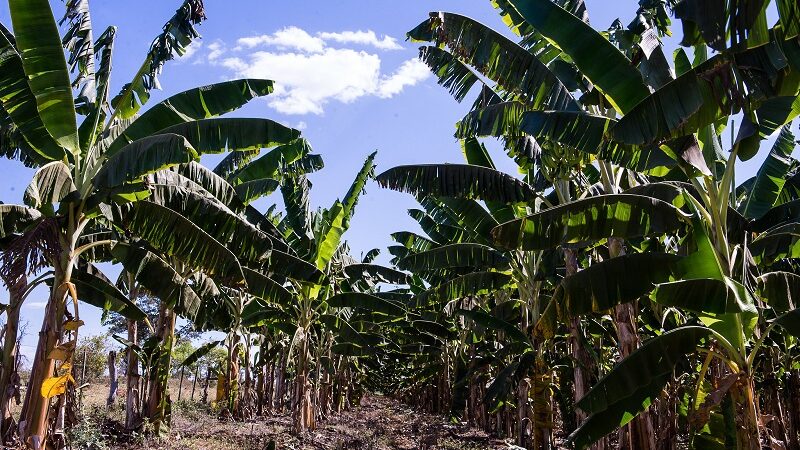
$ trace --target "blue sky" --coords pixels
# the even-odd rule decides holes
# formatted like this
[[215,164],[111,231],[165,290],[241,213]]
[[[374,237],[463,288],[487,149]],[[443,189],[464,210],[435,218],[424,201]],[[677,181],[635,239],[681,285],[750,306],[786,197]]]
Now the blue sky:
[[[150,105],[170,95],[192,87],[244,76],[275,79],[278,83],[277,93],[264,100],[257,100],[231,116],[268,117],[299,129],[325,159],[326,169],[311,176],[313,206],[327,206],[344,193],[368,154],[377,149],[378,172],[400,164],[462,161],[458,144],[452,136],[455,122],[467,111],[471,98],[459,105],[416,60],[417,45],[405,41],[405,33],[425,19],[430,11],[451,11],[469,16],[511,36],[488,0],[421,0],[393,1],[357,0],[276,2],[251,0],[224,1],[205,0],[207,19],[198,29],[204,37],[184,57],[167,64],[160,80],[164,90],[154,93]],[[113,65],[112,92],[116,92],[136,72],[153,38],[181,1],[145,0],[134,2],[89,0],[96,37],[109,25],[118,26]],[[389,232],[416,228],[405,210],[416,205],[408,195],[382,190],[373,182],[359,204],[352,226],[346,237],[355,255],[390,244]],[[637,7],[637,0],[586,0],[592,25],[605,30],[617,17],[629,24]],[[14,162],[0,159],[0,199],[7,203],[19,203],[33,172]],[[31,354],[47,294],[39,288],[22,309],[23,320],[29,321],[28,334],[23,342],[23,354]],[[83,329],[86,334],[101,333],[99,309],[84,305],[81,313],[88,326]],[[494,154],[500,168],[513,173],[514,166],[498,151]],[[10,26],[7,3],[0,4],[0,21]],[[62,1],[50,1],[58,19],[63,12]],[[203,163],[214,164],[220,157],[205,157]],[[0,302],[7,302],[7,293],[0,287]],[[674,50],[678,38],[672,38],[667,47]],[[681,36],[680,24],[673,28],[676,35]],[[115,277],[117,270],[106,268]],[[384,249],[382,260],[388,259]]]

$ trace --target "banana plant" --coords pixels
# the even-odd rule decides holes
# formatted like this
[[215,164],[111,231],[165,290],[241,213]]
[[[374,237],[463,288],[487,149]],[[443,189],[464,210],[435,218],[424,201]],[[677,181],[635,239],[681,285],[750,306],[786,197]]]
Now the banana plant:
[[[484,402],[491,410],[498,409],[512,382],[518,384],[534,370],[535,355],[542,355],[545,349],[528,336],[529,326],[538,320],[549,281],[543,275],[552,265],[552,253],[545,251],[517,252],[496,246],[491,233],[494,227],[529,211],[548,207],[559,200],[546,196],[533,185],[512,176],[497,171],[485,147],[473,137],[462,142],[462,151],[469,165],[448,165],[398,166],[378,176],[377,180],[382,186],[414,194],[425,210],[412,210],[408,213],[418,222],[427,236],[406,232],[396,233],[392,236],[402,245],[389,248],[396,257],[394,262],[399,268],[409,270],[429,287],[419,286],[410,301],[418,308],[413,312],[420,315],[408,329],[437,317],[438,327],[460,329],[459,322],[465,320],[507,333],[514,330],[505,344],[505,354],[492,363],[508,370],[499,370]],[[528,389],[521,389],[517,400],[519,445],[526,445],[524,429],[528,423]],[[547,446],[552,440],[548,419],[537,421],[531,437],[536,446]],[[459,386],[464,387],[486,367],[492,359],[487,357],[484,364],[460,374]],[[540,398],[531,414],[545,417],[552,412],[549,399]],[[467,357],[466,352],[474,350],[468,346],[451,345],[455,333],[451,333],[449,345],[454,349],[461,348],[454,360]],[[494,309],[516,311],[516,319],[492,316]],[[541,380],[548,378],[540,364],[538,373],[530,374],[534,384],[542,385]],[[484,296],[498,303],[481,305],[473,300]],[[459,313],[442,323],[440,318],[454,315],[455,309]],[[460,406],[453,405],[453,414],[459,415]],[[438,339],[449,334],[430,333]],[[430,341],[433,337],[429,335],[422,342]]]
[[[758,444],[760,420],[755,401],[753,363],[764,339],[775,326],[782,326],[792,334],[794,313],[790,304],[778,299],[792,298],[791,274],[777,271],[755,278],[765,256],[771,262],[791,256],[791,240],[766,242],[793,224],[794,217],[786,214],[787,204],[775,205],[782,187],[772,182],[785,174],[794,142],[785,129],[762,167],[738,205],[739,211],[764,211],[748,219],[738,214],[730,186],[735,164],[728,164],[722,180],[708,179],[709,191],[700,191],[688,183],[654,183],[630,189],[637,195],[647,199],[649,212],[638,220],[614,221],[617,208],[609,208],[609,203],[631,194],[604,195],[569,204],[560,217],[548,217],[546,212],[501,225],[493,231],[498,240],[508,246],[525,248],[614,237],[637,240],[645,236],[642,224],[655,231],[656,240],[647,245],[654,250],[619,257],[596,263],[562,281],[537,326],[540,332],[551,335],[560,321],[593,312],[597,313],[644,297],[658,305],[679,309],[696,318],[650,340],[622,361],[579,402],[591,415],[571,437],[578,447],[585,447],[644,411],[667,383],[680,359],[700,349],[708,356],[697,380],[699,393],[711,361],[719,359],[729,376],[723,390],[715,391],[716,403],[695,401],[693,408],[711,410],[729,393],[742,413],[734,415],[741,431],[732,437],[745,449]],[[660,203],[668,204],[669,216],[653,214]],[[729,216],[724,223],[715,222],[714,214]],[[637,217],[634,209],[628,209],[623,215],[630,219]],[[763,233],[748,244],[749,235],[757,230]],[[753,333],[761,322],[761,338]],[[728,189],[728,193],[719,194],[718,189]],[[698,441],[712,437],[698,436]],[[719,203],[710,202],[712,195]]]
[[[268,267],[271,260],[275,267],[295,264],[296,256],[280,251],[289,249],[274,225],[248,203],[275,190],[283,174],[304,174],[320,168],[322,164],[320,156],[308,154],[310,147],[304,140],[298,139],[293,142],[275,147],[259,158],[260,149],[233,152],[224,159],[215,172],[195,162],[179,165],[148,175],[147,185],[150,192],[149,201],[177,211],[187,208],[204,217],[208,224],[229,221],[229,216],[239,216],[246,220],[227,232],[243,238],[250,236],[236,254],[248,280],[250,267]],[[235,309],[232,301],[220,302],[218,289],[214,280],[202,272],[183,264],[181,260],[150,247],[144,242],[119,242],[112,248],[112,256],[123,265],[134,287],[149,291],[161,300],[158,323],[173,324],[176,315],[186,318],[202,329],[208,327],[228,331],[218,320],[213,325],[205,322],[217,314],[230,315],[226,310]],[[171,345],[174,340],[174,326],[165,326],[158,329],[162,344],[156,347],[163,355],[146,368],[152,380],[143,411],[149,425],[160,434],[167,433],[169,425],[167,378],[171,361]],[[137,429],[143,424],[136,415],[132,399],[127,410],[127,427]],[[136,321],[129,320],[128,342],[136,344]],[[216,278],[221,287],[227,284],[230,289],[239,289],[239,285],[223,278]],[[206,230],[215,238],[224,241],[213,228],[206,226]],[[134,368],[138,354],[129,350],[128,355]],[[137,385],[135,378],[129,380],[129,390]],[[243,171],[230,161],[240,165],[248,164],[247,170]],[[246,182],[240,182],[240,177],[250,177]],[[154,274],[170,274],[165,278]],[[270,248],[277,249],[270,254]]]
[[[223,209],[186,191],[153,201],[142,200],[152,194],[144,179],[148,174],[197,160],[201,154],[227,151],[248,151],[288,143],[298,138],[299,132],[265,119],[220,119],[214,118],[272,91],[272,82],[264,80],[239,80],[193,89],[172,97],[139,114],[152,89],[159,86],[156,78],[168,60],[183,53],[187,45],[199,35],[194,26],[204,18],[202,1],[186,0],[152,44],[138,73],[113,99],[108,92],[115,28],[109,28],[92,43],[87,2],[68,2],[67,19],[71,23],[64,40],[80,87],[77,100],[72,97],[73,85],[55,19],[47,2],[8,2],[15,34],[4,28],[0,42],[4,53],[0,99],[4,123],[9,125],[12,139],[4,140],[3,154],[13,156],[38,169],[25,195],[26,206],[5,206],[0,215],[2,234],[19,233],[3,256],[3,270],[15,279],[43,267],[52,267],[54,279],[32,372],[22,416],[24,440],[35,449],[44,445],[50,397],[65,390],[71,359],[71,352],[53,351],[63,343],[66,300],[89,298],[77,291],[87,287],[76,278],[80,260],[90,260],[104,248],[119,241],[118,233],[140,237],[164,254],[177,257],[187,265],[244,284],[241,269],[234,255],[225,246],[233,236],[218,224],[194,224],[192,214],[206,213],[203,208],[224,213]],[[226,214],[227,224],[244,227],[244,220],[235,214]],[[261,231],[250,234],[265,246],[272,240]],[[178,211],[158,203],[171,200]],[[78,115],[84,118],[78,127]]]
[[[585,75],[599,88],[621,117],[609,124],[604,138],[588,140],[587,148],[593,149],[600,145],[665,145],[672,139],[687,143],[668,153],[687,155],[686,149],[696,147],[688,157],[678,158],[684,179],[689,183],[680,195],[652,195],[660,188],[643,185],[637,195],[650,190],[648,203],[656,207],[659,200],[686,205],[685,212],[692,216],[691,232],[681,238],[699,250],[689,257],[694,263],[667,261],[670,256],[654,254],[632,255],[620,261],[609,260],[589,267],[590,272],[566,278],[554,298],[555,309],[565,308],[564,319],[586,307],[599,312],[619,304],[601,296],[589,295],[595,305],[577,301],[591,276],[608,277],[609,271],[629,269],[635,260],[652,262],[658,269],[636,281],[627,276],[628,285],[640,283],[644,291],[639,296],[613,281],[629,302],[649,293],[654,302],[686,307],[685,303],[676,304],[678,295],[702,298],[700,286],[720,293],[710,303],[691,306],[700,310],[701,331],[673,331],[667,341],[679,335],[692,336],[684,347],[691,352],[699,341],[709,339],[725,349],[731,369],[749,381],[728,387],[746,413],[736,417],[742,431],[734,438],[744,447],[757,445],[759,433],[752,386],[746,344],[751,338],[756,312],[749,280],[746,259],[748,240],[741,232],[747,222],[731,206],[735,158],[750,159],[759,146],[752,121],[741,128],[731,156],[726,162],[720,151],[719,124],[738,111],[744,110],[748,121],[757,114],[758,103],[737,102],[737,89],[748,88],[765,103],[777,101],[782,92],[796,97],[798,85],[793,77],[781,78],[773,74],[795,70],[790,63],[778,66],[763,60],[762,71],[740,76],[737,85],[725,84],[726,97],[712,105],[710,99],[719,94],[705,88],[703,83],[713,83],[713,79],[698,77],[713,66],[721,80],[746,61],[750,64],[759,58],[759,53],[777,48],[790,54],[795,42],[783,40],[780,34],[771,41],[732,46],[705,62],[703,47],[695,48],[696,64],[683,69],[680,75],[651,94],[634,94],[635,76],[608,78],[598,59],[603,42],[593,53],[570,43],[560,18],[567,18],[574,33],[591,34],[590,27],[565,15],[563,10],[546,1],[524,4],[513,0],[509,2],[517,18],[559,45]],[[552,235],[547,224],[555,218],[539,214],[497,228],[494,233],[498,241],[514,247],[535,248],[551,238],[550,245],[602,238],[642,238],[641,232],[629,229],[632,221],[616,226],[595,221],[596,217],[611,219],[616,215],[609,207],[612,195],[571,204],[564,212],[579,220],[561,224]],[[577,404],[594,413],[572,437],[579,446],[586,446],[620,425],[618,412],[607,406],[592,408],[591,399],[604,396],[603,385],[617,381],[624,365],[630,368],[638,366],[627,358]],[[567,146],[588,138],[589,127],[578,125],[590,117],[565,110],[546,114],[531,112],[523,114],[522,122],[536,120],[536,127],[523,127],[538,139],[549,138]],[[634,403],[637,413],[643,411],[665,383],[649,377],[653,385],[640,384],[640,394],[617,397],[618,407],[629,410],[621,424],[635,417],[630,412]],[[681,109],[653,108],[680,92],[685,95]],[[764,211],[775,199],[769,195],[766,202],[745,203],[740,211]],[[660,350],[659,338],[647,342],[650,357]],[[774,151],[768,162],[779,166],[785,151]],[[591,232],[576,231],[572,225],[599,227]],[[779,126],[793,117],[788,111],[782,119],[770,122]],[[659,225],[653,216],[637,224]],[[667,225],[659,234],[678,232],[677,228]],[[686,0],[680,8],[690,8]],[[701,147],[703,159],[696,157]],[[665,365],[670,373],[675,365]],[[690,100],[699,106],[689,108]],[[756,18],[765,13],[756,10]],[[770,185],[763,176],[762,184]]]
[[[232,231],[239,237],[251,236],[237,254],[248,283],[252,281],[248,266],[267,267],[266,256],[274,261],[276,254],[269,253],[269,248],[288,250],[276,227],[248,203],[273,192],[283,174],[305,174],[322,166],[319,156],[308,154],[310,147],[304,140],[298,139],[291,143],[276,147],[251,163],[248,170],[241,173],[237,170],[226,178],[194,162],[180,165],[148,175],[149,201],[177,210],[188,207],[206,209],[205,203],[211,201],[219,211],[205,211],[223,218],[232,214],[241,216],[248,221]],[[206,321],[227,310],[238,311],[233,300],[221,302],[218,297],[222,295],[211,277],[184,265],[179,259],[150,249],[135,249],[132,253],[129,247],[119,242],[111,252],[125,268],[133,282],[156,295],[161,301],[159,323],[172,323],[176,315],[186,318],[202,329],[208,327],[228,332],[231,342],[229,348],[234,348],[233,338],[243,339],[239,326],[232,322],[222,325],[218,319],[209,325]],[[164,374],[154,379],[146,402],[145,416],[154,430],[163,434],[168,430],[169,415],[164,413],[169,400],[166,377],[171,361],[171,345],[174,340],[174,327],[160,327],[163,357],[155,360],[149,372]],[[129,341],[136,344],[135,333],[136,321],[129,321]],[[242,184],[232,185],[247,173],[252,178],[242,190]],[[294,255],[282,253],[281,260],[275,266],[296,259]],[[128,427],[138,428],[141,422],[132,417]],[[250,160],[260,153],[260,149],[247,151]],[[155,277],[153,273],[170,273],[171,277]],[[238,415],[239,409],[230,404],[229,411]],[[232,152],[225,160],[232,160],[239,152]],[[226,279],[219,278],[220,287],[225,287]],[[129,358],[137,358],[136,352],[129,352]],[[238,286],[234,283],[228,287],[235,290]],[[134,416],[136,411],[130,410],[128,416]],[[184,266],[182,271],[172,270]]]
[[290,245],[303,259],[310,263],[321,276],[298,283],[295,287],[297,297],[292,319],[296,328],[292,337],[292,345],[296,354],[295,365],[296,375],[294,423],[295,431],[299,433],[309,428],[315,428],[316,415],[311,398],[311,383],[309,376],[313,360],[314,330],[324,310],[329,307],[346,307],[348,298],[359,299],[337,292],[336,274],[342,270],[335,265],[334,257],[343,245],[342,237],[349,227],[357,202],[367,182],[373,175],[375,153],[368,157],[342,202],[338,200],[328,209],[322,209],[311,215],[308,204],[310,184],[304,176],[284,179],[280,187],[287,213],[277,225]]
[[[507,24],[523,39],[519,44],[469,18],[446,12],[431,13],[430,19],[407,34],[411,39],[431,42],[436,45],[420,48],[420,55],[459,102],[476,83],[481,85],[480,93],[471,110],[457,125],[456,137],[494,136],[501,138],[508,153],[537,187],[553,185],[560,204],[594,191],[618,192],[619,178],[627,171],[663,172],[678,165],[698,160],[697,149],[678,142],[667,143],[667,152],[657,146],[611,144],[601,146],[597,141],[613,123],[615,108],[632,106],[636,100],[623,98],[622,88],[615,90],[620,102],[598,100],[599,91],[573,59],[564,53],[545,31],[534,29],[508,2],[496,2]],[[674,78],[658,41],[657,33],[648,19],[656,7],[642,7],[638,13],[643,20],[634,22],[625,37],[631,42],[638,40],[649,42],[650,48],[634,45],[624,53],[587,25],[588,15],[583,1],[545,1],[541,7],[555,10],[590,42],[595,53],[603,55],[604,63],[612,60],[617,76],[609,69],[606,78],[624,80],[628,90],[642,95]],[[638,337],[628,324],[635,321],[635,312],[627,304],[616,311],[615,318],[622,357],[638,346]],[[581,349],[578,337],[582,334],[579,323],[573,322],[572,328],[574,359],[583,362],[575,366],[576,397],[582,396],[592,375],[582,368],[590,365],[585,351]],[[581,135],[570,141],[563,139],[565,132],[557,125],[567,120],[580,120]],[[576,176],[580,179],[592,173],[603,182],[592,189],[572,188],[570,183]],[[653,441],[648,418],[644,418],[635,431],[642,440]],[[640,70],[648,75],[645,80],[633,66],[628,57],[641,59]],[[574,271],[574,256],[567,250],[566,263]],[[485,85],[478,73],[494,82],[493,86]],[[596,159],[599,172],[592,164]]]
[[[343,199],[335,202],[331,207],[311,213],[309,209],[310,183],[304,175],[283,178],[280,187],[286,211],[284,217],[274,216],[273,220],[294,253],[305,261],[307,276],[288,280],[296,297],[291,303],[279,306],[285,316],[284,329],[291,329],[290,353],[294,354],[296,376],[292,403],[295,431],[299,433],[315,426],[317,415],[315,399],[319,398],[315,388],[319,388],[321,358],[327,345],[333,345],[328,330],[341,326],[350,327],[334,312],[338,310],[362,309],[383,314],[402,314],[402,308],[392,303],[370,294],[351,290],[360,277],[351,269],[350,276],[357,276],[356,281],[350,282],[343,271],[349,258],[343,236],[349,227],[357,202],[369,179],[373,177],[375,153],[369,155]],[[312,381],[311,368],[317,366],[316,386]],[[369,273],[375,272],[374,267],[362,267]],[[238,173],[248,173],[248,166],[244,166]],[[351,345],[344,343],[344,348],[352,349]],[[332,325],[326,329],[326,321]]]
[[[756,7],[745,21],[754,31],[747,44],[733,43],[706,63],[702,44],[696,50],[696,68],[686,64],[684,55],[676,62],[677,76],[671,70],[658,44],[658,35],[667,34],[666,5],[650,4],[639,9],[639,18],[627,30],[613,29],[604,37],[589,26],[583,2],[563,2],[543,0],[531,2],[511,1],[494,2],[514,31],[524,39],[519,46],[468,18],[446,13],[432,13],[430,19],[408,34],[413,39],[431,41],[437,46],[421,49],[421,56],[460,101],[472,85],[482,83],[475,70],[496,83],[493,87],[484,85],[471,113],[458,124],[459,135],[498,135],[508,142],[518,142],[517,136],[533,136],[545,155],[554,147],[571,148],[598,158],[604,191],[615,194],[620,191],[619,175],[625,174],[610,163],[653,176],[663,175],[677,165],[691,178],[711,176],[711,168],[722,179],[718,139],[714,139],[710,124],[744,108],[750,126],[742,128],[737,144],[743,158],[752,156],[752,145],[793,116],[790,108],[773,109],[775,120],[765,119],[767,108],[757,110],[760,101],[749,103],[737,101],[736,88],[721,81],[729,100],[712,101],[720,96],[720,91],[704,87],[717,81],[708,77],[710,66],[718,67],[719,80],[741,67],[756,64],[761,53],[778,47],[789,54],[797,43],[778,34],[770,41],[763,8]],[[755,97],[767,103],[791,105],[797,94],[795,77],[777,78],[777,72],[790,70],[790,64],[774,64],[761,59],[761,71],[738,76],[738,89],[749,89]],[[540,223],[525,222],[504,229],[509,245],[522,245],[522,239],[513,237],[547,225],[555,216],[543,215]],[[686,12],[702,10],[693,1],[683,1],[676,9],[685,25],[701,15],[685,16]],[[741,12],[732,10],[703,24],[729,26],[725,21]],[[683,93],[682,110],[657,107]],[[599,205],[595,199],[593,210],[613,218],[612,205]],[[580,108],[563,92],[581,90]],[[555,184],[563,204],[570,199],[566,194],[571,191]],[[791,22],[791,8],[781,11],[782,23]],[[609,248],[620,248],[619,237],[610,235]],[[754,134],[753,120],[758,117],[765,128]],[[532,250],[544,242],[525,242]],[[557,239],[549,244],[579,243]],[[703,44],[703,39],[693,35],[693,43]],[[632,47],[623,41],[636,42],[637,36],[641,43]],[[638,71],[630,58],[640,61]],[[543,166],[555,167],[551,158]],[[516,71],[509,68],[515,63],[521,65]],[[695,137],[691,131],[704,130]]]

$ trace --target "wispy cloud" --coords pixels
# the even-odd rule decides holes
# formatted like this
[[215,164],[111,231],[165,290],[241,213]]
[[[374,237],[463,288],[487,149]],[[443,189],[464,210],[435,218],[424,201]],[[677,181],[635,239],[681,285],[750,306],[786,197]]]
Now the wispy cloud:
[[242,47],[249,48],[253,48],[259,46],[274,46],[280,49],[284,49],[295,50],[305,52],[319,52],[323,51],[325,44],[324,40],[318,37],[312,36],[304,30],[297,27],[291,26],[278,31],[270,35],[264,35],[244,37],[237,40],[237,44]]
[[[267,98],[270,106],[283,114],[322,114],[326,104],[332,101],[349,103],[366,96],[390,98],[401,93],[404,89],[420,82],[430,75],[428,68],[416,59],[408,59],[392,72],[383,72],[380,54],[357,48],[341,48],[345,44],[356,47],[371,47],[381,51],[401,48],[396,39],[386,36],[380,38],[372,31],[321,32],[313,35],[297,27],[288,27],[271,34],[238,38],[235,46],[229,51],[221,41],[208,45],[207,59],[210,63],[222,66],[230,70],[235,76],[273,79],[276,83],[275,92]],[[341,45],[330,46],[331,42]]]
[[198,52],[203,46],[202,42],[198,41],[192,41],[185,49],[185,53],[179,58],[177,60],[178,63],[182,63],[190,61]]
[[220,41],[215,41],[208,45],[209,52],[207,56],[209,61],[214,62],[226,53],[226,50],[223,43]]
[[381,50],[397,50],[402,49],[395,38],[388,36],[379,39],[374,31],[370,30],[366,31],[360,31],[326,32],[317,33],[318,37],[326,41],[334,41],[343,44],[356,44],[374,47]]
[[24,304],[25,307],[32,309],[43,309],[46,307],[47,303],[46,301],[26,301]]
[[406,61],[391,75],[381,80],[377,94],[380,98],[389,98],[402,92],[405,87],[414,85],[430,76],[430,70],[427,65],[417,59],[411,59]]

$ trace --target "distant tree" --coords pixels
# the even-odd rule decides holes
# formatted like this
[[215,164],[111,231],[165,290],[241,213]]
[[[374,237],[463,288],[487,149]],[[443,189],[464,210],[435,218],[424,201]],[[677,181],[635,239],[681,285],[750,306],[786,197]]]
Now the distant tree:
[[[172,351],[172,357],[176,364],[172,368],[171,372],[174,377],[181,371],[182,363],[188,357],[197,350],[197,346],[193,345],[191,340],[178,337]],[[191,372],[198,363],[196,362],[186,368]]]
[[[219,345],[209,350],[203,350],[204,353],[198,358],[194,356],[195,361],[186,366],[188,371],[193,373],[196,367],[201,374],[209,369],[213,370],[217,367],[224,366],[227,358],[227,353],[225,348],[221,343]],[[206,344],[195,345],[192,340],[185,338],[179,338],[173,348],[172,357],[176,364],[171,371],[173,376],[178,376],[184,361]]]
[[[109,327],[109,334],[125,337],[127,333],[127,327],[128,319],[122,315],[116,312],[110,312],[107,317],[104,324]],[[145,312],[151,324],[157,321],[159,304],[159,299],[148,295],[141,295],[137,300],[137,305],[141,310]],[[152,334],[150,328],[146,325],[144,321],[138,321],[137,326],[140,343],[146,341]]]
[[[153,296],[142,293],[137,300],[137,304],[146,314],[151,324],[156,324],[158,317],[160,300]],[[105,322],[109,329],[109,334],[125,337],[127,333],[127,327],[128,319],[116,312],[110,312]],[[182,339],[195,340],[200,337],[201,332],[195,330],[191,321],[179,327],[175,334],[178,341]],[[144,342],[153,335],[151,330],[143,321],[139,321],[137,324],[139,342]]]
[[198,364],[200,364],[200,368],[205,370],[212,369],[212,370],[216,367],[222,367],[225,363],[227,357],[227,353],[224,347],[221,345],[211,350],[208,354],[199,359]]
[[[76,347],[74,372],[77,382],[96,382],[106,374],[108,352],[112,349],[107,344],[107,335],[84,336]],[[83,372],[84,354],[86,363],[84,379],[79,378]]]

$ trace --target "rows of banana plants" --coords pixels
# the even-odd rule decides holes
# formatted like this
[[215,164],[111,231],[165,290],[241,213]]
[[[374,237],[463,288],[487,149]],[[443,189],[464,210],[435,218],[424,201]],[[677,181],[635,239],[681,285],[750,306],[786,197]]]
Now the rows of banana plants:
[[[408,211],[422,232],[399,231],[393,235],[393,264],[413,275],[407,289],[385,294],[407,304],[408,314],[384,330],[390,344],[369,360],[371,388],[394,393],[413,405],[452,416],[511,438],[524,448],[549,449],[568,443],[576,448],[670,449],[677,448],[800,449],[800,370],[798,364],[800,274],[797,270],[800,185],[791,121],[800,113],[800,6],[795,1],[640,1],[627,26],[619,19],[601,32],[591,25],[583,0],[492,0],[516,40],[467,17],[452,12],[434,12],[407,36],[422,45],[419,55],[458,102],[479,90],[471,109],[455,126],[465,163],[398,166],[376,176],[380,186],[413,195],[421,207]],[[482,139],[495,139],[517,166],[517,175],[498,171]],[[662,43],[672,35],[672,16],[680,21],[684,35],[671,56]],[[764,160],[753,177],[736,176],[741,163],[757,156]]]
[[[63,18],[58,23],[47,0],[10,0],[9,5],[14,33],[0,25],[0,153],[36,170],[20,204],[0,204],[0,278],[10,294],[4,330],[0,394],[2,443],[30,448],[61,448],[68,444],[66,431],[78,420],[73,355],[82,325],[81,302],[121,315],[127,320],[127,336],[114,336],[124,347],[126,373],[125,428],[160,435],[168,433],[172,406],[167,380],[175,364],[189,365],[218,344],[228,347],[228,362],[219,376],[224,392],[223,410],[232,417],[247,418],[273,409],[293,413],[297,432],[316,427],[316,420],[359,400],[362,373],[357,350],[379,339],[369,331],[390,316],[404,316],[405,310],[372,294],[382,282],[408,283],[404,273],[372,264],[377,250],[355,260],[343,238],[367,182],[374,176],[375,154],[369,155],[344,195],[328,208],[310,211],[308,174],[323,168],[323,160],[297,130],[265,118],[222,117],[273,90],[273,81],[256,79],[234,80],[191,89],[145,108],[164,66],[199,36],[196,25],[205,19],[202,0],[185,0],[156,36],[135,76],[113,98],[109,90],[116,31],[112,26],[95,37],[87,0],[68,0]],[[50,291],[24,397],[20,396],[18,340],[21,305],[39,285]],[[204,346],[184,361],[171,361],[178,318],[186,320],[198,331],[223,331],[225,339]],[[152,323],[139,305],[144,296],[158,300],[158,319]],[[251,203],[274,194],[284,208],[259,211]],[[225,154],[218,164],[208,168],[200,162],[206,154]],[[117,281],[102,274],[101,263],[121,268]],[[21,404],[21,413],[11,414],[14,401]],[[146,327],[150,338],[138,338]]]
[[[88,0],[69,0],[59,23],[46,0],[8,0],[14,30],[0,27],[0,153],[36,169],[21,205],[0,204],[0,278],[9,291],[0,378],[3,441],[35,448],[61,447],[75,416],[73,354],[81,327],[80,302],[120,314],[128,320],[127,336],[117,336],[126,355],[126,428],[161,434],[169,432],[171,402],[167,379],[174,364],[189,365],[220,344],[229,354],[220,378],[224,413],[239,420],[273,412],[292,413],[298,434],[358,400],[365,389],[394,395],[421,409],[442,413],[511,438],[524,448],[551,449],[568,442],[576,448],[800,448],[800,373],[796,341],[800,328],[794,297],[799,296],[800,165],[793,157],[792,121],[800,112],[800,7],[795,1],[642,0],[629,25],[617,20],[604,32],[593,28],[582,0],[492,0],[517,40],[457,13],[436,12],[407,34],[440,82],[460,103],[475,89],[479,95],[455,129],[465,163],[399,166],[375,177],[381,186],[413,195],[421,206],[408,212],[421,231],[393,233],[392,268],[376,264],[377,249],[355,259],[344,240],[359,199],[376,168],[371,154],[344,195],[329,207],[311,211],[309,175],[324,166],[300,132],[268,119],[221,117],[274,90],[271,80],[235,80],[189,90],[145,108],[162,68],[199,36],[195,26],[205,18],[202,0],[185,0],[153,41],[138,72],[113,98],[108,90],[116,28],[93,37]],[[17,344],[20,306],[40,284],[50,292],[20,415],[11,415],[11,403],[19,398]],[[225,338],[205,345],[184,361],[171,361],[178,317],[199,331],[223,331]],[[517,175],[498,171],[483,139],[496,140],[518,168]],[[682,23],[681,47],[670,55],[661,43],[672,35],[672,16]],[[736,179],[737,164],[758,156],[764,160],[754,177]],[[143,295],[159,300],[158,320],[152,324],[138,304]],[[112,282],[98,267],[111,262],[122,269]],[[205,154],[226,154],[213,168],[201,164]],[[260,211],[253,201],[282,204]]]

